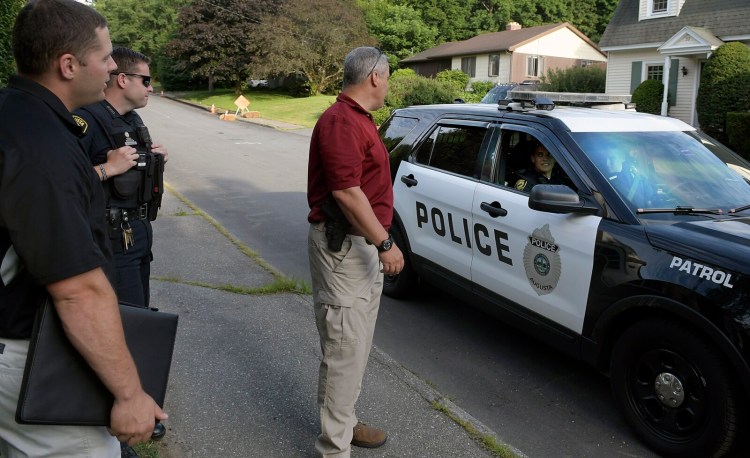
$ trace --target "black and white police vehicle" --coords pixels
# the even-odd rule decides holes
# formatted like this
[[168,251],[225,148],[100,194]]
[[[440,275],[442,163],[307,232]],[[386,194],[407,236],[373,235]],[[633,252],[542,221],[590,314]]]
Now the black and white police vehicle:
[[[391,156],[395,201],[392,237],[405,254],[406,266],[400,275],[386,278],[384,293],[395,298],[408,294],[418,279],[437,285],[609,373],[613,395],[634,431],[654,450],[665,456],[718,456],[728,453],[750,429],[750,163],[679,120],[626,111],[554,106],[510,111],[503,106],[455,104],[412,107],[396,110],[379,131]],[[516,189],[517,180],[532,168],[531,155],[539,143],[554,157],[552,174],[560,184],[536,184],[529,192]]]

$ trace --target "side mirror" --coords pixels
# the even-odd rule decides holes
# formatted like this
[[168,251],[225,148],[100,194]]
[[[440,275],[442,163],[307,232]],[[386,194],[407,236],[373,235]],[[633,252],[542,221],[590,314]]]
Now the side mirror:
[[565,185],[537,184],[532,188],[528,203],[529,208],[540,211],[555,213],[570,213],[595,214],[601,211],[599,207],[588,203],[580,198],[578,194],[569,187]]

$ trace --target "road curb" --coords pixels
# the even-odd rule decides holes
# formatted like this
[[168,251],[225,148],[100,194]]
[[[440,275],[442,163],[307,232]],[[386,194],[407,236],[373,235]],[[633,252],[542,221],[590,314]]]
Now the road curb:
[[430,386],[425,382],[377,347],[373,344],[371,354],[375,361],[384,366],[400,380],[416,392],[429,403],[436,403],[440,404],[447,409],[454,418],[472,426],[479,435],[492,438],[499,444],[505,447],[515,455],[520,458],[529,458],[522,451],[504,441],[491,429],[454,403],[440,392]]

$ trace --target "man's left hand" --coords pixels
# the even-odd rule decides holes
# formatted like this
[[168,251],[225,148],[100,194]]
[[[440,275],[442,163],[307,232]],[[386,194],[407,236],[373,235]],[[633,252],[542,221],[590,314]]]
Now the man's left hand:
[[402,252],[396,244],[393,244],[391,249],[387,251],[379,252],[379,258],[383,266],[381,270],[385,275],[395,275],[401,272],[404,266],[404,260]]
[[163,155],[165,165],[168,161],[168,152],[166,148],[163,145],[154,143],[151,147],[151,151],[155,154],[159,154]]

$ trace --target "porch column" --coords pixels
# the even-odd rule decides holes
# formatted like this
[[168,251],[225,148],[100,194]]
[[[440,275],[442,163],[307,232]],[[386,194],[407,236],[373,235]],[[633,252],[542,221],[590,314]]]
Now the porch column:
[[668,93],[669,83],[670,69],[671,61],[670,56],[666,55],[663,68],[664,68],[662,81],[664,89],[663,94],[663,100],[661,106],[661,116],[667,116],[668,110]]

